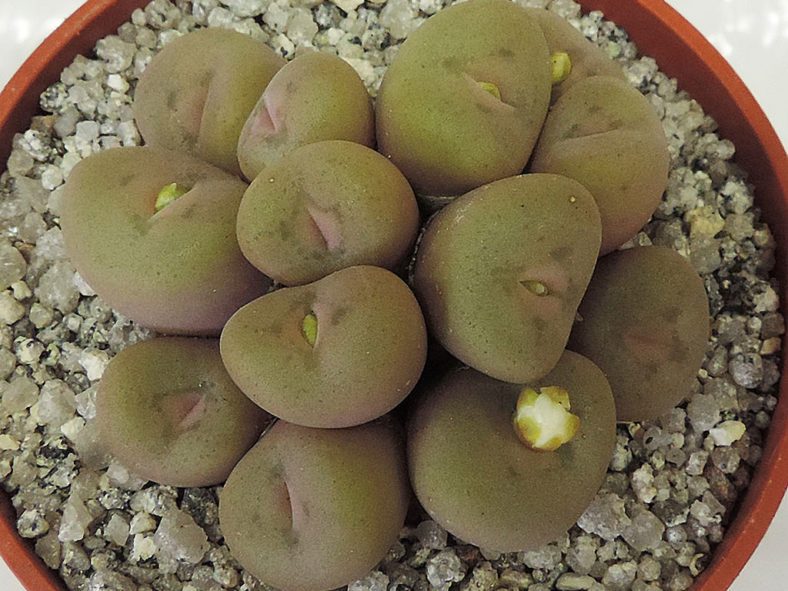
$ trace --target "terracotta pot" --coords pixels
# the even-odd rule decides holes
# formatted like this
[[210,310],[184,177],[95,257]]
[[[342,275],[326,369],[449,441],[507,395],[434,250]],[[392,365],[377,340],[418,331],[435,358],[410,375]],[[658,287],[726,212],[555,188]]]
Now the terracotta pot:
[[[702,35],[665,3],[659,0],[579,0],[585,10],[602,10],[607,17],[625,28],[643,53],[654,57],[663,71],[679,80],[680,88],[687,90],[719,124],[720,134],[736,144],[736,160],[749,174],[757,189],[756,200],[778,243],[778,266],[775,272],[781,283],[782,314],[788,314],[788,158],[768,120],[739,77]],[[37,112],[39,95],[79,53],[88,53],[99,38],[114,32],[121,23],[129,19],[133,10],[146,4],[148,0],[90,0],[49,37],[24,64],[0,96],[0,161],[6,162],[14,133],[27,129],[31,117]],[[691,591],[721,591],[731,584],[760,541],[780,502],[788,482],[788,378],[780,383],[780,398],[764,449],[763,457],[747,493],[709,566],[692,587]],[[0,552],[25,587],[31,591],[66,591],[63,582],[35,554],[30,542],[19,537],[15,528],[16,517],[7,494],[0,494]],[[788,367],[788,346],[783,346],[783,367]]]

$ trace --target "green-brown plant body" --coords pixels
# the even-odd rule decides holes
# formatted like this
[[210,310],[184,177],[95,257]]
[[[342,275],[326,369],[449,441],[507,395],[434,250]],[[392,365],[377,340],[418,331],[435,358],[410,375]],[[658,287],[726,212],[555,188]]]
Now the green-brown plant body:
[[313,427],[336,428],[357,425],[381,416],[399,404],[411,391],[420,377],[425,362],[427,346],[424,321],[415,297],[404,282],[391,272],[372,266],[356,266],[338,271],[312,284],[275,291],[244,306],[227,323],[221,335],[221,353],[228,371],[238,386],[254,401],[273,415],[293,423]]
[[[242,305],[267,291],[271,281],[249,264],[241,253],[235,234],[236,214],[247,184],[221,170],[186,154],[148,147],[116,148],[95,154],[79,163],[72,171],[66,184],[61,223],[67,250],[75,267],[96,292],[113,307],[143,325],[164,333],[218,335],[227,319]],[[186,191],[157,212],[156,203],[163,190],[173,185]]]
[[370,97],[362,81],[350,65],[339,57],[326,53],[312,52],[297,57],[276,73],[266,88],[243,127],[238,142],[238,159],[245,178],[252,180],[265,168],[301,146],[324,140],[344,140],[361,144],[371,148],[375,145],[374,114]]
[[418,193],[430,195],[459,195],[491,181],[520,173],[528,160],[547,112],[551,86],[550,57],[544,37],[538,25],[526,10],[507,0],[478,0],[452,6],[432,17],[408,37],[384,76],[376,103],[377,139],[380,151],[399,167]]
[[111,453],[135,474],[162,484],[184,487],[214,485],[223,482],[238,461],[256,441],[264,427],[272,418],[249,400],[233,383],[223,366],[219,353],[218,340],[177,337],[164,337],[141,342],[126,348],[114,357],[106,369],[99,384],[96,399],[96,417],[102,442]]
[[569,347],[593,360],[607,375],[615,397],[618,419],[622,421],[637,421],[655,418],[667,412],[690,393],[693,381],[704,358],[709,335],[709,316],[708,301],[703,282],[689,262],[672,249],[651,246],[623,250],[602,257],[579,309],[581,320],[573,328]]
[[228,479],[220,495],[219,514],[221,528],[234,557],[248,570],[266,584],[291,591],[326,591],[342,586],[362,577],[380,561],[395,541],[404,522],[410,496],[401,437],[389,420],[380,420],[347,429],[312,429],[279,421],[240,462]]
[[486,549],[504,552],[531,550],[555,540],[573,525],[593,498],[604,477],[615,444],[615,408],[610,388],[602,372],[589,359],[567,351],[549,375],[525,386],[529,387],[558,386],[568,392],[572,412],[579,417],[579,430],[573,438],[554,451],[533,450],[523,444],[513,428],[512,419],[523,385],[498,381],[469,368],[454,369],[427,390],[418,392],[418,402],[410,418],[408,428],[408,458],[411,483],[420,502],[434,519],[458,538]]
[[522,383],[542,377],[555,365],[564,350],[576,311],[597,259],[600,237],[599,215],[593,197],[576,181],[556,175],[519,175],[490,183],[457,199],[433,217],[424,231],[416,257],[413,284],[432,335],[453,355],[470,366],[497,379]]
[[235,174],[240,173],[236,152],[241,129],[272,77],[286,62],[261,41],[231,30],[209,28],[194,31],[176,39],[163,48],[150,62],[136,87],[133,110],[141,134],[146,144],[191,154]]

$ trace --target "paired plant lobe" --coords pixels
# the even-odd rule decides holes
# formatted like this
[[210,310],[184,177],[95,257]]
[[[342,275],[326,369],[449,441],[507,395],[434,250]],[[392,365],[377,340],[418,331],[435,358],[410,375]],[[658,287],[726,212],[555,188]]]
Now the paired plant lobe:
[[353,68],[337,56],[315,51],[298,56],[274,75],[244,125],[238,140],[237,152],[241,169],[246,178],[252,180],[266,168],[304,145],[327,140],[345,140],[374,148],[374,116],[371,99],[363,83]]
[[192,154],[234,174],[240,173],[236,150],[242,127],[272,77],[285,64],[284,60],[262,42],[233,31],[207,27],[184,35],[170,43],[152,59],[136,87],[133,107],[135,119],[146,144]]
[[689,262],[672,249],[650,246],[617,251],[601,258],[579,310],[582,320],[573,327],[569,347],[593,360],[607,375],[615,397],[618,421],[637,421],[655,418],[669,411],[690,392],[692,382],[704,358],[709,335],[709,317],[708,302],[703,282]]
[[418,228],[418,207],[412,190],[403,176],[386,158],[366,146],[346,141],[334,140],[313,143],[298,148],[270,166],[251,183],[239,207],[236,230],[240,247],[248,260],[269,277],[288,286],[305,284],[352,265],[374,265],[394,270],[403,263],[415,241]]
[[522,175],[491,183],[456,199],[433,217],[423,233],[415,259],[413,284],[432,334],[452,355],[478,370],[498,379],[522,383],[544,376],[557,362],[566,344],[576,310],[596,262],[600,240],[599,215],[591,195],[575,181],[556,175]]
[[65,185],[61,225],[67,250],[76,268],[97,293],[112,307],[143,325],[163,333],[217,335],[226,321],[240,306],[266,292],[270,281],[248,263],[241,253],[235,234],[236,216],[246,185],[238,179],[215,167],[186,154],[148,147],[113,148],[93,155],[76,165]]
[[601,255],[612,251],[632,237],[646,223],[657,206],[667,185],[669,162],[667,143],[661,121],[648,100],[624,80],[607,76],[593,76],[576,81],[554,104],[546,120],[531,163],[531,172],[561,174],[579,182],[594,196],[602,218],[602,236]]
[[544,37],[535,21],[525,9],[505,0],[479,0],[449,7],[429,19],[408,37],[384,76],[377,98],[376,113],[378,147],[406,176],[417,193],[429,195],[459,195],[491,181],[520,173],[528,160],[547,111],[551,86],[550,57]]
[[271,417],[251,402],[233,383],[222,364],[217,340],[176,337],[161,337],[130,346],[115,356],[107,367],[98,386],[96,402],[96,419],[103,444],[126,467],[143,478],[174,486],[206,486],[223,482],[237,462],[254,443]]
[[553,83],[551,101],[553,103],[576,83],[584,79],[595,76],[607,76],[626,80],[625,71],[600,48],[590,41],[577,29],[564,18],[550,10],[538,8],[525,8],[538,24],[545,38],[551,58],[552,74]]
[[567,350],[547,377],[524,384],[501,382],[469,368],[454,369],[423,387],[408,423],[408,455],[411,480],[416,496],[431,517],[460,539],[480,547],[503,552],[528,551],[555,540],[574,524],[593,498],[604,477],[615,442],[615,408],[610,388],[601,371],[591,361]]
[[229,373],[244,392],[260,406],[281,419],[310,427],[337,428],[360,424],[375,419],[395,407],[408,395],[419,379],[426,360],[427,336],[418,302],[403,281],[388,271],[377,267],[357,266],[340,270],[312,284],[278,290],[262,297],[242,308],[229,320],[222,333],[221,344],[222,357]]
[[[311,429],[279,421],[240,462],[228,479],[220,495],[219,508],[220,525],[234,557],[251,573],[265,584],[294,591],[325,591],[343,586],[363,576],[383,558],[404,524],[410,494],[407,479],[402,441],[390,421],[382,420],[347,429]],[[258,511],[258,520],[249,519],[250,511]]]

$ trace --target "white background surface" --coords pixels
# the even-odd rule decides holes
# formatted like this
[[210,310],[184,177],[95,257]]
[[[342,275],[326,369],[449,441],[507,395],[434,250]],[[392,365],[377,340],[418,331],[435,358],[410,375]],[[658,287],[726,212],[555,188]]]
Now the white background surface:
[[[717,48],[733,66],[753,93],[774,125],[784,145],[788,145],[788,110],[786,99],[788,95],[788,0],[667,0],[670,4],[692,22]],[[0,87],[4,86],[13,73],[44,37],[81,4],[83,0],[0,0]],[[788,545],[788,502],[784,501],[773,523],[753,557],[733,585],[730,591],[783,591],[788,589],[788,561],[786,557]],[[0,560],[0,591],[23,591],[22,586]]]

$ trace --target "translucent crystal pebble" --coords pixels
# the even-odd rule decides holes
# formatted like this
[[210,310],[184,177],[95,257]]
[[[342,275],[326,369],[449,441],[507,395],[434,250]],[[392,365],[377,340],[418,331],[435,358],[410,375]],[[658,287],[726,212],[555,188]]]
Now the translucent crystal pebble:
[[87,527],[93,521],[93,517],[87,509],[82,499],[77,496],[72,494],[64,505],[63,513],[58,533],[58,538],[61,542],[78,541],[83,539],[86,534]]
[[451,550],[444,550],[434,556],[427,561],[426,571],[427,579],[434,588],[441,590],[447,590],[452,583],[460,581],[464,578],[465,573],[463,564],[453,549]]
[[[5,348],[0,348],[0,380],[5,380],[13,371],[16,365],[16,357],[12,352]],[[7,389],[7,384],[0,383],[0,396],[2,396],[1,400],[5,401],[5,397],[3,394]]]
[[785,331],[785,322],[783,316],[778,312],[772,312],[764,315],[762,320],[761,337],[765,339],[782,335]]
[[90,349],[83,352],[79,360],[80,365],[84,368],[88,379],[92,382],[100,379],[109,361],[109,357],[106,352],[98,349]]
[[107,476],[111,485],[128,490],[139,490],[146,484],[147,480],[143,479],[129,471],[126,467],[121,464],[114,458],[110,463],[107,469]]
[[670,578],[665,589],[668,591],[685,591],[692,585],[693,579],[689,573],[682,570],[678,572]]
[[35,255],[40,258],[51,260],[61,260],[67,258],[65,243],[63,241],[63,234],[60,230],[60,228],[54,227],[44,233],[38,240],[36,244]]
[[554,544],[548,544],[536,550],[520,553],[519,558],[528,568],[537,569],[550,570],[559,564],[561,560],[562,554],[561,550]]
[[285,9],[277,3],[271,3],[263,16],[263,21],[274,31],[278,33],[283,33],[287,26],[287,22],[289,18],[289,15]]
[[141,512],[135,513],[131,520],[129,532],[132,535],[153,531],[157,528],[157,521],[148,512]]
[[629,591],[637,573],[637,563],[634,561],[627,561],[625,562],[617,563],[610,566],[604,575],[602,581],[606,588],[615,591]]
[[120,546],[124,546],[128,538],[130,529],[128,521],[118,514],[113,514],[110,518],[104,529],[105,538],[114,543]]
[[363,0],[331,0],[331,3],[347,13],[354,11],[362,4],[363,4]]
[[554,12],[567,19],[576,18],[580,15],[580,5],[572,0],[554,0],[549,4],[549,9]]
[[725,474],[733,474],[739,466],[741,458],[739,452],[734,447],[716,447],[711,453],[711,459],[714,465]]
[[596,552],[598,544],[597,540],[591,536],[585,535],[580,535],[573,541],[572,546],[566,551],[566,560],[571,569],[577,573],[582,574],[586,574],[590,572],[597,558]]
[[34,244],[37,240],[47,229],[46,225],[40,213],[31,210],[24,218],[19,226],[17,235],[20,240],[29,243]]
[[8,170],[11,176],[22,176],[29,172],[33,166],[34,162],[33,158],[26,152],[20,149],[14,149],[8,158],[7,165]]
[[41,277],[36,292],[43,305],[57,309],[66,314],[75,310],[79,299],[79,293],[74,283],[74,270],[70,263],[65,261],[56,261]]
[[422,546],[429,549],[440,550],[445,549],[447,542],[447,531],[434,521],[428,520],[422,522],[417,526],[415,534]]
[[96,410],[95,406],[96,396],[96,390],[94,386],[78,393],[75,398],[76,402],[76,410],[80,416],[88,420],[95,418]]
[[7,326],[12,325],[21,319],[25,313],[25,307],[14,299],[12,295],[6,292],[2,292],[0,295],[0,324]]
[[88,120],[86,121],[82,121],[76,124],[76,137],[81,140],[89,142],[99,137],[100,129],[98,122]]
[[387,28],[394,39],[403,39],[413,30],[418,26],[417,11],[407,0],[389,0],[381,11],[379,19],[381,25]]
[[318,30],[318,26],[314,22],[311,11],[305,8],[294,8],[288,21],[286,32],[291,41],[298,45],[306,43],[311,43]]
[[694,430],[699,433],[707,431],[716,425],[719,421],[721,417],[718,402],[713,396],[701,394],[697,394],[692,397],[687,407],[687,415]]
[[157,547],[152,535],[148,535],[141,533],[137,533],[133,538],[131,555],[129,556],[130,561],[135,562],[147,560],[155,555]]
[[67,437],[72,442],[76,441],[80,432],[84,428],[85,422],[81,417],[74,417],[63,424],[60,429],[61,433]]
[[[642,557],[638,566],[638,578],[644,581],[654,581],[660,577],[661,571],[661,563],[648,554]],[[642,591],[659,591],[660,588],[654,586],[650,587],[644,586]]]
[[138,146],[141,140],[139,132],[133,121],[124,121],[119,124],[117,130],[119,138],[123,146]]
[[565,573],[556,580],[555,588],[560,591],[569,591],[588,590],[595,583],[595,579],[588,575],[582,575],[574,573]]
[[652,502],[657,494],[657,490],[654,486],[654,478],[652,466],[648,464],[644,464],[632,473],[631,478],[631,485],[637,496],[640,501],[647,504]]
[[7,289],[10,285],[24,277],[27,267],[26,261],[20,252],[12,245],[6,242],[0,242],[0,291]]
[[641,552],[654,548],[659,545],[666,527],[663,522],[655,515],[650,511],[644,510],[632,518],[631,522],[623,531],[622,536],[636,551]]
[[90,560],[87,554],[80,544],[72,542],[67,542],[63,544],[63,564],[76,571],[85,572],[92,566]]
[[[226,6],[238,17],[253,17],[263,12],[268,2],[265,0],[221,0],[221,3]],[[204,1],[200,3],[204,5],[208,3]]]
[[25,365],[32,365],[38,362],[45,349],[44,345],[39,341],[32,339],[24,339],[17,342],[15,349],[18,361]]
[[21,537],[29,538],[38,537],[47,533],[50,527],[48,523],[37,509],[27,509],[21,514],[17,520],[17,528]]
[[171,558],[187,564],[195,564],[201,561],[208,548],[207,536],[202,528],[196,524],[191,516],[178,509],[171,509],[164,513],[154,536],[158,549],[157,554]]
[[761,382],[763,378],[763,361],[760,355],[756,354],[746,354],[737,356],[729,362],[729,369],[734,381],[739,385],[748,388],[756,388]]
[[474,568],[470,576],[460,584],[459,591],[493,591],[497,586],[499,579],[497,570],[489,561],[484,561],[477,564]]
[[348,587],[348,591],[386,591],[389,584],[389,577],[385,574],[376,570],[370,572],[364,577],[349,584]]
[[746,430],[745,424],[738,420],[729,420],[721,423],[716,427],[710,430],[709,434],[712,438],[717,446],[729,446],[740,439],[744,434]]
[[53,530],[46,535],[40,538],[36,541],[35,548],[36,554],[42,558],[47,566],[55,570],[59,569],[61,562],[61,545],[57,537],[57,532]]
[[20,301],[20,302],[29,298],[34,294],[25,280],[20,280],[13,283],[10,287],[11,293],[15,300]]
[[608,541],[615,540],[631,522],[626,513],[624,500],[614,493],[608,493],[597,496],[578,520],[577,525],[585,532],[598,535]]
[[8,434],[0,434],[0,450],[18,450],[20,446],[19,442],[10,435]]
[[685,429],[686,410],[677,407],[672,409],[667,413],[661,417],[659,421],[663,428],[663,430],[669,433],[683,433]]
[[25,454],[14,456],[11,469],[11,475],[8,480],[8,484],[12,487],[22,487],[33,482],[37,475],[37,467],[31,463],[30,458]]
[[120,573],[111,570],[101,569],[93,573],[90,578],[86,591],[138,591],[138,586],[128,577]]
[[59,427],[74,417],[77,405],[75,395],[72,389],[64,382],[60,380],[48,380],[41,388],[38,411],[40,421],[44,424],[48,424],[54,427]]

